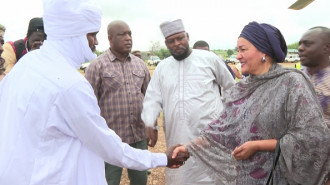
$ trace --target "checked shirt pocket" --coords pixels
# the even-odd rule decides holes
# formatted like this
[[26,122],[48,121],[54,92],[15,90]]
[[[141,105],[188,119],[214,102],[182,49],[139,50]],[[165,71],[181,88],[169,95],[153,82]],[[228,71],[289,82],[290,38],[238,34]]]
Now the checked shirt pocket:
[[105,86],[111,90],[114,91],[118,90],[122,86],[122,82],[121,78],[120,73],[115,71],[111,71],[111,72],[104,73],[103,77],[104,79]]
[[132,73],[133,73],[133,77],[134,83],[136,87],[136,88],[141,89],[142,87],[145,75],[145,72],[142,70],[133,70]]

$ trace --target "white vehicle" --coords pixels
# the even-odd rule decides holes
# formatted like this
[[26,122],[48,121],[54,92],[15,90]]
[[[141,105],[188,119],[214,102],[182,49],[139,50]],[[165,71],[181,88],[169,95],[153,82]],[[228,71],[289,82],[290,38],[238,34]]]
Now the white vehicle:
[[235,64],[240,62],[238,61],[240,60],[236,59],[236,55],[232,55],[224,61],[227,63],[230,63]]
[[285,57],[285,62],[295,63],[300,61],[300,59],[298,55],[299,54],[294,54],[296,55],[287,55],[286,59]]
[[157,56],[150,56],[150,57],[147,62],[149,66],[150,65],[159,65],[157,64],[161,61],[159,57]]

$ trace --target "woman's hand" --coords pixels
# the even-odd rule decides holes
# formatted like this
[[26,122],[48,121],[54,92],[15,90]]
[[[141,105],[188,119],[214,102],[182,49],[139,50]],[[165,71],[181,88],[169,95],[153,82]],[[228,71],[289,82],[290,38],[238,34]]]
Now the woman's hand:
[[277,140],[275,139],[270,139],[268,140],[264,140],[248,141],[246,142],[242,145],[238,147],[236,147],[232,153],[236,160],[244,160],[249,158],[257,152],[260,151],[274,151],[277,143]]
[[257,141],[247,141],[242,145],[238,147],[236,147],[232,153],[232,154],[236,160],[244,160],[249,158],[253,155],[258,151],[258,146],[256,142]]

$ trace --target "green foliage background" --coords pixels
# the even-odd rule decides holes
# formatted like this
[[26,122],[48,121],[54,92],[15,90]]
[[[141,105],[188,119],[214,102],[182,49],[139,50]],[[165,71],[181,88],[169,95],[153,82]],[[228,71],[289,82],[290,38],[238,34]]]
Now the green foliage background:
[[288,50],[289,49],[298,49],[299,45],[299,43],[297,42],[289,45],[287,45]]

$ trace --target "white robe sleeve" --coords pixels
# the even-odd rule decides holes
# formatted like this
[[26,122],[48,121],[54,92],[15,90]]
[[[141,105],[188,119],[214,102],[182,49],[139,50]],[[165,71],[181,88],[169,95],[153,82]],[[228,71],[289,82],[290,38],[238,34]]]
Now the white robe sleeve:
[[146,92],[143,103],[143,109],[141,114],[141,118],[144,122],[147,127],[151,127],[154,126],[156,121],[159,116],[162,109],[162,96],[161,89],[160,74],[159,67],[157,67],[154,72]]
[[64,92],[55,100],[55,104],[52,109],[52,117],[53,121],[59,123],[56,126],[60,131],[76,139],[78,139],[92,151],[109,163],[120,167],[138,170],[143,170],[167,165],[167,158],[165,154],[161,153],[153,153],[147,150],[134,149],[127,144],[122,142],[120,138],[113,130],[109,129],[104,119],[100,115],[100,110],[98,106],[97,101],[91,86],[87,83],[79,83]]
[[232,76],[228,69],[227,68],[224,62],[221,58],[216,56],[216,60],[214,66],[214,72],[216,79],[216,83],[223,89],[223,93],[224,93],[222,96],[230,91],[227,90],[232,87],[235,83],[235,81]]

